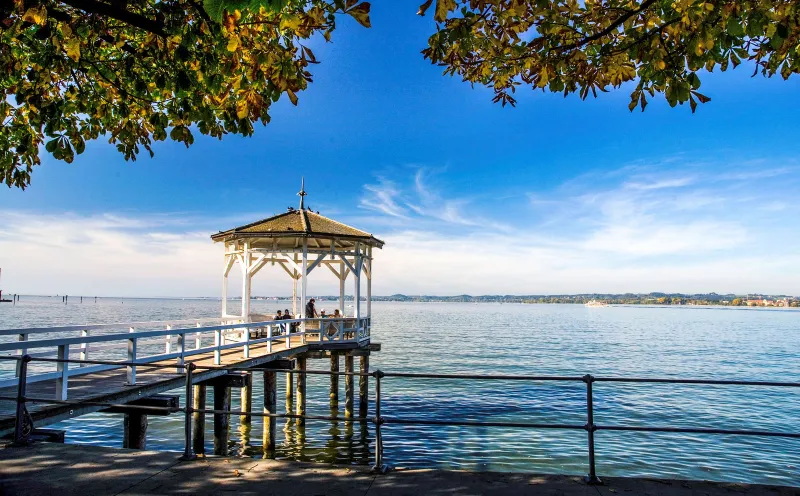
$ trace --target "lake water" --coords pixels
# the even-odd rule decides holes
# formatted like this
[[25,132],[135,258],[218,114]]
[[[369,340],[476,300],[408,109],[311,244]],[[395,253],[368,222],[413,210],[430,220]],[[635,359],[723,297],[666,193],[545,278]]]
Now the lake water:
[[[382,343],[382,351],[371,356],[371,367],[393,372],[415,372],[614,376],[797,381],[800,364],[800,311],[698,307],[624,307],[590,308],[574,305],[373,303],[373,341]],[[800,485],[800,439],[661,433],[600,432],[596,433],[597,474],[612,476],[649,476]],[[800,388],[787,388],[595,383],[595,420],[596,424],[712,427],[800,432]],[[586,474],[586,432],[474,427],[390,426],[384,427],[385,460],[393,466],[546,473]],[[585,384],[386,378],[382,385],[382,414],[387,417],[585,424]],[[59,298],[23,297],[19,305],[0,304],[0,328],[212,317],[217,316],[220,302],[209,300],[86,299],[82,305],[75,296],[64,306]],[[373,459],[373,426],[310,420],[300,433],[288,422],[279,436],[278,457],[322,462],[370,464]],[[123,441],[121,415],[91,414],[56,425],[67,430],[67,441],[119,447]],[[147,448],[180,451],[183,445],[183,416],[150,417]],[[231,447],[234,453],[260,457],[261,427],[258,418],[246,429],[231,417]],[[308,407],[310,415],[329,415],[327,376],[309,376]],[[285,302],[255,301],[252,311],[266,313],[288,306]],[[253,405],[261,405],[261,381],[256,378]],[[310,368],[326,369],[328,360],[309,360]],[[210,452],[211,421],[206,436]],[[238,408],[238,394],[234,391],[234,409]],[[277,386],[283,391],[283,376]]]

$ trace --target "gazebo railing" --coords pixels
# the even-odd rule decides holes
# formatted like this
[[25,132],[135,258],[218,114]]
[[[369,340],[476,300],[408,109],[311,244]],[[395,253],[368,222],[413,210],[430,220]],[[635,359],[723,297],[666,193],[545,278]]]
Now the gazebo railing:
[[[39,358],[50,356],[57,360],[55,371],[28,372],[27,382],[32,383],[56,379],[56,399],[63,400],[67,399],[67,386],[70,377],[124,368],[126,369],[126,384],[136,385],[137,364],[148,364],[175,359],[176,374],[182,373],[185,358],[212,353],[214,365],[221,365],[223,352],[227,350],[241,350],[243,359],[250,358],[255,348],[261,356],[315,342],[322,343],[353,343],[362,345],[368,342],[370,333],[370,318],[316,318],[215,325],[173,328],[168,324],[165,329],[138,331],[130,324],[127,333],[91,335],[79,326],[6,330],[1,335],[27,335],[45,332],[63,332],[80,330],[81,336],[0,343],[0,354],[13,355],[27,354]],[[111,363],[80,366],[70,369],[68,363],[61,360],[70,360],[70,354],[79,351],[81,360],[89,360],[89,351],[103,352],[100,358],[109,359]],[[17,385],[16,378],[0,379],[0,388]],[[113,358],[123,358],[126,365],[113,364]],[[228,334],[238,333],[238,339],[230,340]],[[154,323],[137,323],[138,325],[152,327]],[[125,328],[126,324],[112,324],[117,328]],[[328,326],[333,326],[334,332],[328,333]],[[213,335],[213,342],[209,342],[209,334]],[[28,350],[42,350],[31,354]],[[273,349],[281,344],[283,348]]]

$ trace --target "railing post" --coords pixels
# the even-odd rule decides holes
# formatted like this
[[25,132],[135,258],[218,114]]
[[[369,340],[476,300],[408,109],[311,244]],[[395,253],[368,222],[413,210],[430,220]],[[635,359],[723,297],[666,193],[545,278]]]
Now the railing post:
[[[306,329],[306,320],[305,318],[302,322],[301,329],[302,332],[301,341],[302,344],[306,344],[306,333],[305,335]],[[304,280],[304,284],[305,286],[305,282]]]
[[375,416],[373,420],[375,427],[376,436],[375,463],[372,470],[378,473],[384,473],[388,472],[389,468],[383,461],[383,444],[381,428],[382,424],[385,422],[381,414],[381,379],[385,374],[379,369],[372,374],[375,379],[376,388],[375,411]]
[[[20,333],[18,336],[18,341],[22,342],[26,342],[28,339],[28,333]],[[27,348],[20,348],[17,353],[20,358],[27,354]],[[21,372],[21,365],[22,361],[21,360],[17,362],[16,372],[16,376],[19,377]]]
[[32,426],[29,422],[28,414],[25,405],[26,400],[27,370],[28,364],[31,360],[31,356],[26,354],[20,358],[18,367],[19,375],[16,405],[16,413],[14,435],[14,444],[19,445],[25,444],[32,428]]
[[222,330],[215,330],[214,339],[214,344],[215,348],[214,353],[214,364],[218,366],[221,362],[221,352],[220,347],[222,343]]
[[194,400],[193,395],[193,372],[195,368],[195,364],[191,362],[186,365],[185,370],[186,379],[185,386],[185,407],[184,411],[185,415],[185,440],[184,453],[181,459],[184,460],[191,460],[195,458],[195,455],[192,450],[192,417],[193,409],[192,405]]
[[[202,333],[199,332],[195,333],[195,348],[196,350],[201,348],[201,334]],[[201,327],[198,321],[196,324],[196,328],[197,328]]]
[[[87,342],[83,341],[80,346],[80,360],[84,361],[88,359],[88,351],[89,347]],[[85,330],[81,330],[81,337],[87,338],[89,335],[89,331],[84,329]],[[82,367],[86,366],[88,364],[80,363],[79,366]]]
[[185,331],[178,334],[178,344],[180,355],[177,360],[177,373],[181,373],[183,368],[184,362],[185,351],[186,351],[185,347],[186,335]]
[[592,387],[594,380],[593,375],[587,374],[583,378],[587,388],[587,422],[585,427],[588,437],[589,472],[585,480],[588,485],[602,485],[602,481],[596,476],[594,432],[598,429],[594,423],[593,412],[593,392]]
[[250,358],[250,347],[249,343],[250,339],[250,327],[244,327],[243,330],[244,334],[243,339],[244,337],[243,356],[244,359]]
[[55,398],[62,401],[67,399],[68,379],[68,375],[69,363],[68,363],[61,360],[69,360],[69,344],[58,345],[57,359],[60,360],[57,364],[57,370],[58,376],[56,380],[56,385]]
[[[170,354],[171,352],[172,339],[172,335],[168,333],[165,337],[165,354]],[[172,326],[167,324],[166,329],[167,330],[171,330]]]
[[268,336],[269,340],[267,343],[267,351],[268,353],[272,353],[272,344],[273,330],[273,326],[268,324],[267,329],[267,338]]
[[[137,353],[137,340],[134,336],[128,339],[127,354],[127,360],[130,364],[126,366],[127,380],[127,385],[136,385],[136,366],[131,363],[135,362]],[[134,333],[135,330],[132,326],[129,330],[130,333]]]
[[285,349],[290,349],[291,347],[291,337],[292,323],[290,322],[286,324],[286,333],[285,331],[286,340]]

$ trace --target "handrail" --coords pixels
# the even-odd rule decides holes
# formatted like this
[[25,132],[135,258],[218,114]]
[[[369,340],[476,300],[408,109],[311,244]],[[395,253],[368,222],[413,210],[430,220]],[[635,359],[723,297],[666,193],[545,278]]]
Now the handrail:
[[[368,373],[292,369],[281,372],[304,375],[311,374],[345,376],[372,376],[375,380],[375,416],[371,418],[363,416],[352,418],[299,414],[279,414],[260,411],[196,408],[192,406],[194,369],[208,369],[213,367],[201,367],[190,362],[178,366],[185,371],[186,381],[185,403],[183,407],[131,407],[142,412],[152,411],[181,412],[185,414],[185,440],[184,458],[192,458],[192,426],[191,417],[193,413],[232,415],[243,415],[258,417],[338,421],[353,422],[370,420],[375,426],[376,443],[374,468],[383,473],[389,468],[383,463],[384,451],[381,427],[388,424],[412,425],[477,426],[486,427],[581,430],[587,432],[589,473],[585,480],[590,485],[603,484],[596,473],[594,433],[598,431],[617,431],[683,433],[792,438],[800,439],[800,432],[790,432],[702,427],[606,425],[594,423],[592,385],[597,382],[612,382],[777,387],[800,387],[800,383],[792,382],[698,379],[619,377],[595,377],[589,374],[581,376],[491,375],[468,374],[385,373],[380,370]],[[490,421],[451,419],[447,420],[401,417],[385,417],[381,415],[381,381],[387,378],[481,380],[518,380],[544,382],[583,382],[586,386],[587,422],[583,424]],[[14,438],[16,443],[25,443],[31,430],[30,417],[24,407],[27,402],[104,407],[125,405],[88,401],[67,401],[63,399],[49,399],[26,396],[27,366],[30,361],[41,361],[65,363],[83,362],[95,364],[108,363],[104,361],[89,361],[57,359],[39,359],[26,355],[22,357],[0,357],[19,361],[22,372],[18,380],[18,392],[16,398],[0,395],[0,400],[17,401],[17,411]],[[253,370],[246,367],[216,367],[225,370]],[[127,365],[127,362],[110,362],[116,365]],[[152,367],[166,367],[152,363]]]
[[[132,338],[141,339],[174,335],[203,333],[221,330],[229,330],[246,328],[248,329],[264,327],[269,325],[278,326],[286,324],[321,321],[328,322],[341,322],[351,320],[368,320],[368,318],[316,318],[275,320],[245,323],[238,323],[210,326],[177,328],[161,330],[137,331],[125,333],[120,333],[81,337],[42,339],[44,340],[23,341],[4,343],[0,343],[0,351],[14,351],[24,349],[40,348],[87,343],[128,340]],[[352,331],[358,328],[347,328],[346,331]]]
[[0,336],[57,332],[68,332],[88,330],[114,329],[135,327],[160,327],[169,325],[186,324],[209,321],[217,321],[222,320],[218,317],[201,318],[177,320],[157,321],[150,321],[123,323],[71,325],[67,326],[42,327],[28,328],[6,329],[0,330]]

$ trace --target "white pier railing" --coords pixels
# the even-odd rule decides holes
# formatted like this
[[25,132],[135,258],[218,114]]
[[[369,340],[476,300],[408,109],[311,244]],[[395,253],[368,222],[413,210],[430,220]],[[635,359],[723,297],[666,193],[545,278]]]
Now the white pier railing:
[[[94,359],[125,361],[127,365],[104,364],[100,365],[83,364],[70,370],[68,363],[57,362],[55,371],[28,371],[27,383],[56,380],[56,399],[66,400],[68,378],[126,367],[128,385],[136,384],[136,363],[144,364],[176,359],[176,373],[183,373],[183,364],[187,357],[213,353],[213,363],[220,366],[223,350],[241,349],[243,360],[251,357],[251,347],[266,343],[266,354],[273,353],[273,344],[283,344],[282,350],[304,345],[310,342],[368,344],[370,337],[370,318],[330,318],[298,319],[244,323],[225,323],[221,325],[202,325],[203,322],[215,321],[220,322],[218,318],[161,322],[145,322],[0,330],[0,341],[5,336],[17,336],[17,342],[0,342],[0,354],[21,356],[27,354],[35,358],[50,357],[68,361],[72,352],[79,351],[81,360],[89,360],[89,353],[101,354]],[[63,333],[76,335],[31,340],[29,337],[47,333]],[[0,379],[0,388],[16,386],[16,378]],[[129,331],[91,335],[91,331],[123,330]],[[213,344],[207,340],[213,335]],[[33,353],[28,350],[42,350]]]

